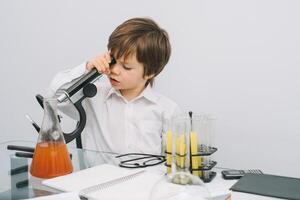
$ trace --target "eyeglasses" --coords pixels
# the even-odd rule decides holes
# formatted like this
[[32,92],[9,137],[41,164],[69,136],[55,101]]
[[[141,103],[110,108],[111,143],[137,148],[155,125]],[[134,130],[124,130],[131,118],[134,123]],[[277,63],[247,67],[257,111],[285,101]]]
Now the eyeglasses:
[[140,153],[127,153],[129,154],[124,154],[116,156],[116,158],[118,158],[129,157],[130,159],[120,161],[119,165],[120,167],[129,168],[143,168],[151,166],[154,166],[162,163],[165,162],[165,157],[161,155],[157,155]]

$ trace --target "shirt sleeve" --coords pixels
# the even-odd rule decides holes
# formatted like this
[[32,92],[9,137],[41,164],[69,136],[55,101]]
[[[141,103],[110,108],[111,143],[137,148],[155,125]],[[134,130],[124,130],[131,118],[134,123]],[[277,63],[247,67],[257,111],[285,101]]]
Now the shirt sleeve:
[[[78,66],[72,69],[70,69],[62,71],[55,75],[55,76],[51,82],[48,91],[48,95],[46,96],[53,97],[57,97],[61,94],[63,90],[68,88],[69,87],[73,84],[87,72],[86,67],[86,63],[83,63]],[[69,101],[65,101],[65,102],[59,104],[58,107],[59,110],[73,119],[78,120],[79,120],[79,115],[74,105]]]
[[72,85],[75,82],[83,75],[87,72],[86,67],[86,63],[83,63],[78,66],[72,69],[69,69],[62,71],[55,75],[50,84],[49,90],[48,91],[48,95],[51,96],[55,96],[61,90],[65,89]]
[[[162,117],[164,125],[165,126],[165,125],[169,126],[171,122],[174,117],[179,116],[183,114],[185,114],[184,113],[180,106],[172,100],[168,98],[164,97],[165,101],[163,103],[164,110],[162,114]],[[163,129],[168,128],[168,127],[163,127]],[[166,131],[165,129],[164,132]]]

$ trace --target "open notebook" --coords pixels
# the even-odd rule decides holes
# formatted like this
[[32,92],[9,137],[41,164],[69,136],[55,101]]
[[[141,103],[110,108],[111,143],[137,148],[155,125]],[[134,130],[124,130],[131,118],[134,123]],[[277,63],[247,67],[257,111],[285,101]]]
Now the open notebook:
[[76,192],[82,196],[92,199],[117,200],[122,199],[141,200],[145,200],[149,199],[153,187],[162,177],[162,175],[145,171],[146,170],[132,170],[126,169],[111,165],[105,164],[86,169],[67,175],[46,180],[42,182],[42,184],[61,191],[70,192]]
[[51,195],[38,197],[34,198],[29,198],[32,200],[80,200],[79,196],[78,195],[78,194],[70,192],[66,193],[63,193]]

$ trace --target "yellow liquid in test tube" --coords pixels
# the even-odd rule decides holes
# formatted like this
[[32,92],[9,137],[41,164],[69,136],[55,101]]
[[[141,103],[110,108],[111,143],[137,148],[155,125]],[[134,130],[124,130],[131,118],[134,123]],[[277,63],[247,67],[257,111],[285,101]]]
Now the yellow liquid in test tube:
[[181,134],[181,135],[177,137],[176,142],[176,160],[177,166],[178,166],[182,169],[184,169],[185,165],[185,161],[186,147],[184,134]]
[[[198,176],[199,176],[200,172],[201,171],[195,171],[195,169],[198,169],[199,167],[199,163],[200,165],[201,164],[201,160],[198,159],[202,159],[198,157],[200,156],[195,156],[194,155],[198,154],[198,149],[197,138],[197,134],[195,132],[191,132],[190,137],[191,151],[191,155],[192,155],[194,156],[192,156],[191,157],[192,161],[192,169],[194,169],[192,172],[193,175]],[[200,163],[199,162],[200,160]]]
[[172,157],[172,135],[171,131],[167,131],[166,134],[166,156],[167,168],[167,172],[168,174],[171,173]]
[[[191,156],[192,162],[192,169],[198,169],[199,165],[198,158],[198,156],[193,156],[196,155],[198,153],[197,146],[197,136],[195,132],[191,132],[190,136],[191,144],[191,152],[192,158]],[[198,176],[199,176],[199,171],[193,171],[193,175]]]

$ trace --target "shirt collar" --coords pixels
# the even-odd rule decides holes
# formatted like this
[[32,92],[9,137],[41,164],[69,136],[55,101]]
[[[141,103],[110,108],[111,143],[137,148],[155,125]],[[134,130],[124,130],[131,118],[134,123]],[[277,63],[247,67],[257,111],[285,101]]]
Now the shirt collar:
[[116,88],[111,87],[111,88],[107,94],[105,98],[105,100],[107,100],[114,94],[118,96],[122,97],[122,96],[119,90],[114,89]]
[[[148,85],[142,92],[139,96],[131,100],[131,102],[132,102],[138,99],[143,98],[144,98],[154,103],[157,103],[158,99],[159,98],[150,85],[149,83]],[[119,90],[114,89],[116,88],[111,87],[111,88],[106,96],[105,100],[107,101],[110,97],[114,94],[118,96],[127,102],[128,102],[122,95]]]
[[149,83],[146,88],[143,91],[136,99],[143,97],[148,100],[154,103],[157,103],[158,102],[158,98],[159,98],[157,94],[154,91],[150,85]]

